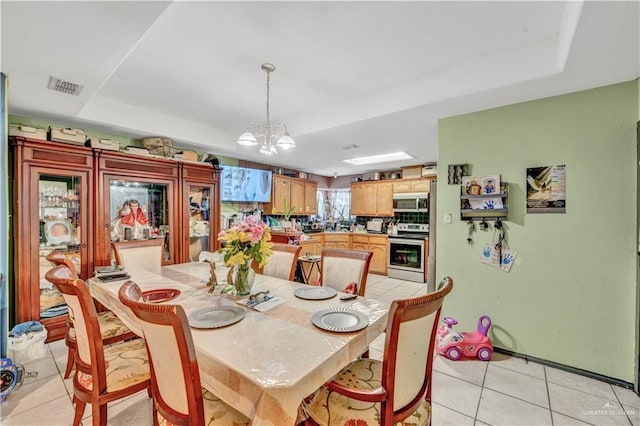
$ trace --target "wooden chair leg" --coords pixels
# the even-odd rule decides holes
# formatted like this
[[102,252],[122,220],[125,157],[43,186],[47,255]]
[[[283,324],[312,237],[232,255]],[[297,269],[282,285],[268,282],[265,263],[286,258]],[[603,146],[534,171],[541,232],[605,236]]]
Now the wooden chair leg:
[[68,347],[67,363],[66,366],[63,378],[66,379],[70,376],[72,370],[75,364],[75,357],[76,349],[72,347]]
[[92,422],[93,426],[106,426],[107,422],[107,404],[99,405],[96,403],[92,405]]
[[73,426],[79,426],[81,423],[82,418],[85,410],[86,404],[87,403],[78,399],[74,396],[75,408],[74,418],[73,422]]

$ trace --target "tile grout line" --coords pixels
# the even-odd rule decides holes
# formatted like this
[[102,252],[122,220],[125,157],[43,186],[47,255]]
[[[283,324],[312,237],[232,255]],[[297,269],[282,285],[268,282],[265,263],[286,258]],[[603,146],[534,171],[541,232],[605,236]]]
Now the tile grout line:
[[474,417],[474,426],[478,421],[478,416],[483,394],[485,389],[486,376],[488,371],[489,362],[488,361],[485,365],[485,369],[482,381],[481,388],[481,389],[476,410]]
[[547,373],[546,368],[547,367],[543,366],[543,370],[545,386],[546,391],[549,409],[549,413],[551,421],[551,425],[554,426],[554,420],[552,407],[551,402],[549,387],[549,383],[547,377]]

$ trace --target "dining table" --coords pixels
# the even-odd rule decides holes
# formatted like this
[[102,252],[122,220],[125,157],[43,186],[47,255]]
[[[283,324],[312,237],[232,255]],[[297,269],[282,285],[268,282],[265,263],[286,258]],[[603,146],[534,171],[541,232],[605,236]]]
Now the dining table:
[[[188,317],[198,362],[202,385],[252,420],[252,425],[294,425],[302,414],[299,410],[301,402],[363,353],[374,340],[385,331],[389,303],[367,297],[342,300],[343,293],[306,297],[307,291],[316,287],[264,275],[256,274],[252,293],[274,298],[254,307],[246,306],[247,297],[210,293],[206,284],[210,276],[209,264],[201,261],[163,266],[159,274],[143,270],[129,271],[130,277],[145,292],[167,290],[173,299],[159,302],[181,305]],[[143,336],[141,327],[133,312],[118,300],[118,290],[126,280],[103,281],[95,277],[88,280],[93,298],[115,313],[137,335]],[[210,328],[196,316],[206,308],[238,310],[238,306],[244,311],[240,320],[228,325],[212,323]],[[334,327],[335,320],[346,314],[357,315],[356,325],[350,316],[345,327]],[[326,313],[337,315],[327,324],[322,323]]]

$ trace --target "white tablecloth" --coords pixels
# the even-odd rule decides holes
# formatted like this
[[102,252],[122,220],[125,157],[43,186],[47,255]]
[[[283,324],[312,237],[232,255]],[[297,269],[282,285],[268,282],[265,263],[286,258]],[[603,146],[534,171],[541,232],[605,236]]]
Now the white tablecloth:
[[[243,320],[227,327],[214,329],[191,329],[197,355],[203,386],[252,419],[254,425],[294,425],[300,402],[362,353],[374,339],[385,330],[388,304],[371,298],[360,298],[350,301],[340,301],[338,296],[327,300],[301,300],[293,294],[302,284],[257,274],[254,288],[265,288],[285,302],[264,313],[245,307],[247,313]],[[180,304],[188,314],[202,308],[219,305],[236,305],[235,298],[210,295],[204,285],[209,276],[209,264],[194,262],[163,267],[161,275],[143,272],[131,277],[144,291],[165,288],[179,289],[182,294],[168,303]],[[347,306],[364,314],[369,318],[369,324],[364,330],[348,333],[334,333],[319,329],[312,324],[311,317],[314,312],[326,308]],[[118,301],[117,292],[124,281],[102,282],[91,278],[90,283],[93,296],[102,304],[113,311],[135,332],[141,335],[141,330],[133,313]]]

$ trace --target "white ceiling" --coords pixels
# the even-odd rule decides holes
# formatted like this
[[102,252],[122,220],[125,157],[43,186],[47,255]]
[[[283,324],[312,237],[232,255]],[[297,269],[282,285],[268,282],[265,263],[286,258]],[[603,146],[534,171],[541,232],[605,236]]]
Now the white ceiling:
[[[639,2],[505,2],[419,2],[239,2],[185,1],[165,2],[15,2],[1,2],[2,44],[1,69],[9,78],[9,114],[48,119],[73,126],[133,137],[165,135],[182,147],[301,170],[325,176],[353,174],[437,161],[437,122],[440,118],[632,80],[639,77]],[[265,119],[266,76],[259,66],[268,61],[278,68],[271,75],[271,119],[285,122],[299,147],[270,158],[234,143],[248,122]],[[356,156],[377,154],[404,150],[416,156],[414,160],[363,167],[352,166],[340,160]],[[46,89],[50,75],[85,86],[80,96],[66,95]],[[347,144],[358,144],[358,149],[338,150]]]

